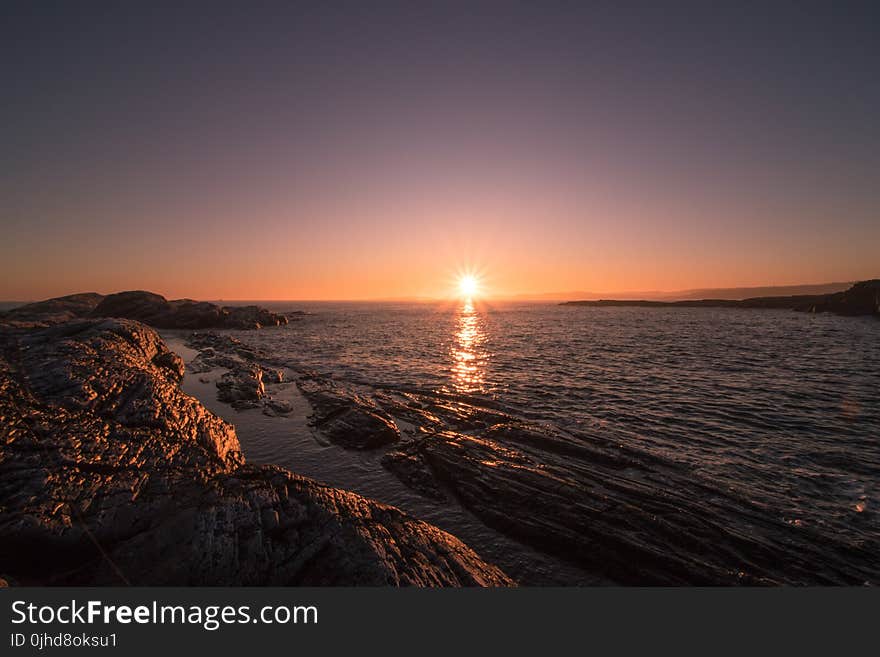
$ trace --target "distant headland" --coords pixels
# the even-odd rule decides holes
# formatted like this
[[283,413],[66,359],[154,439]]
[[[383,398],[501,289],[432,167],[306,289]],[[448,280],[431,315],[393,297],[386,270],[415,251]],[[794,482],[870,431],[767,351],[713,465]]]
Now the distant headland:
[[672,308],[692,307],[711,308],[782,309],[816,313],[829,312],[841,315],[854,316],[872,315],[880,317],[880,279],[874,279],[856,283],[847,290],[829,294],[757,297],[739,300],[721,299],[698,299],[674,301],[636,300],[612,300],[608,299],[568,301],[559,304],[565,306],[581,306],[614,307],[626,306]]

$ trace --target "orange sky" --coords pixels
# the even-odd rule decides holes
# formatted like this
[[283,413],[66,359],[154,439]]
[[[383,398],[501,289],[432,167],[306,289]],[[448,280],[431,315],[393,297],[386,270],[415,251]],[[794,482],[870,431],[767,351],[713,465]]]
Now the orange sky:
[[304,11],[294,4],[272,17],[243,6],[228,15],[218,11],[208,24],[197,9],[110,6],[90,21],[79,7],[57,7],[52,21],[34,11],[8,17],[5,64],[10,74],[0,126],[0,300],[29,300],[83,291],[152,290],[172,298],[233,299],[354,299],[450,296],[462,268],[479,269],[488,296],[574,291],[617,292],[852,281],[880,276],[880,89],[873,22],[853,11],[838,12],[834,25],[818,14],[761,8],[760,16],[707,4],[680,14],[653,2],[637,13],[575,3],[551,10],[538,3],[513,3],[500,21],[495,11],[409,4],[383,11],[366,5],[341,12],[319,5]]
[[483,295],[496,296],[573,291],[613,292],[814,283],[877,277],[874,229],[867,225],[859,237],[849,234],[833,240],[820,231],[789,236],[760,235],[752,242],[693,220],[687,232],[675,233],[675,226],[616,215],[579,221],[546,214],[536,221],[476,206],[473,211],[459,210],[433,217],[426,207],[418,211],[422,223],[330,220],[326,222],[289,221],[247,213],[252,219],[248,225],[239,225],[233,217],[204,233],[181,220],[179,231],[154,228],[146,218],[125,228],[125,237],[88,231],[87,226],[72,224],[59,236],[33,242],[30,248],[5,254],[2,266],[8,273],[0,283],[0,298],[33,299],[89,290],[105,293],[126,289],[149,289],[173,298],[224,299],[358,299],[411,297],[445,297],[456,293],[457,274],[470,270],[480,275]]
[[290,192],[242,185],[228,196],[195,191],[178,197],[157,197],[148,203],[128,197],[53,198],[37,206],[38,220],[11,226],[2,245],[0,299],[30,300],[83,291],[111,292],[126,289],[149,289],[171,298],[224,299],[359,299],[413,297],[445,297],[455,293],[456,273],[470,269],[480,274],[485,296],[499,296],[574,291],[616,292],[815,283],[866,279],[878,276],[876,255],[880,228],[868,210],[852,206],[846,230],[839,230],[826,203],[792,213],[783,204],[752,200],[731,202],[722,211],[699,189],[676,188],[627,197],[588,187],[568,195],[537,183],[475,190],[472,185],[434,190],[423,184],[419,194],[394,193],[393,174],[383,195],[359,191],[355,185],[328,197],[317,194],[303,202]]

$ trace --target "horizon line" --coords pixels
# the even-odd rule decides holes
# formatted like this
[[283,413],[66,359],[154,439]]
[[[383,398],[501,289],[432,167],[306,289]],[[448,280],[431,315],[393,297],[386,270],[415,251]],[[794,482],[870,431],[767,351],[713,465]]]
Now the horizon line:
[[[565,299],[601,298],[612,299],[613,295],[622,296],[642,295],[651,296],[669,296],[718,291],[742,291],[775,288],[781,289],[792,288],[826,287],[852,285],[858,280],[815,283],[771,284],[760,285],[734,286],[696,287],[672,290],[623,290],[612,292],[599,292],[584,290],[489,294],[476,294],[474,298],[490,301],[543,301],[550,302]],[[441,296],[418,295],[352,298],[260,298],[206,297],[200,298],[188,296],[173,297],[162,294],[169,300],[190,299],[211,302],[229,303],[252,302],[267,302],[271,303],[286,302],[320,303],[325,302],[349,303],[368,302],[403,302],[430,303],[455,301],[463,297],[453,294]],[[106,296],[124,291],[150,291],[143,288],[133,288],[106,293],[90,291],[78,292],[28,300],[16,299],[0,299],[1,304],[28,304],[78,294],[99,294]]]

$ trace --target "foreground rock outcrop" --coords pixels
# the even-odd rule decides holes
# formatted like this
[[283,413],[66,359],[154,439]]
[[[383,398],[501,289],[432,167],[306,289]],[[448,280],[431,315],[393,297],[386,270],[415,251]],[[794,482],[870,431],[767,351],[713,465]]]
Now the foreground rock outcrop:
[[94,293],[75,294],[26,305],[7,312],[1,318],[3,323],[23,325],[30,323],[49,325],[77,318],[94,317],[111,317],[133,319],[157,328],[176,329],[202,329],[206,328],[251,329],[288,324],[288,317],[257,306],[219,306],[213,303],[182,299],[169,301],[159,294],[143,291],[127,291],[105,296]]
[[511,580],[451,535],[388,506],[318,483],[273,466],[246,466],[233,428],[178,389],[184,365],[153,330],[135,321],[115,319],[71,321],[46,328],[0,327],[0,577],[19,584],[262,585],[312,584],[423,585],[511,585]]

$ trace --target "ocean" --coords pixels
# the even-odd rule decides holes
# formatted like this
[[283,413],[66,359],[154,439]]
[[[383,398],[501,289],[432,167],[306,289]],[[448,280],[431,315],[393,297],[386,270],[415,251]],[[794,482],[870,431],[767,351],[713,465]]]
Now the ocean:
[[[262,303],[273,310],[302,311],[285,327],[231,333],[245,344],[259,348],[293,377],[317,377],[370,398],[393,417],[406,440],[447,431],[480,438],[496,423],[524,423],[579,448],[542,450],[542,441],[527,444],[525,467],[506,465],[504,482],[550,473],[568,490],[582,485],[585,495],[615,503],[571,535],[558,531],[570,511],[554,507],[555,489],[536,486],[541,516],[560,519],[547,525],[547,541],[535,529],[535,519],[505,523],[492,510],[509,515],[506,496],[480,503],[453,490],[445,501],[427,499],[382,465],[383,450],[354,451],[328,442],[308,423],[309,405],[292,384],[285,393],[295,410],[288,418],[267,417],[256,410],[238,412],[216,401],[212,380],[188,374],[183,387],[236,426],[248,461],[280,464],[304,475],[393,504],[456,535],[526,584],[640,584],[639,569],[605,568],[589,555],[631,549],[635,560],[669,549],[677,555],[675,564],[650,566],[644,573],[645,583],[699,583],[705,580],[686,576],[689,562],[698,572],[707,562],[771,582],[858,583],[877,580],[880,531],[880,323],[873,317],[857,318],[767,310],[693,308],[575,307],[543,303],[454,302],[442,303]],[[621,507],[631,503],[646,525],[626,528],[626,544],[604,545],[602,537],[614,532]],[[634,467],[601,470],[581,445],[600,445],[625,456]],[[428,413],[431,426],[425,427],[402,408]],[[774,551],[779,559],[801,560],[801,567],[772,566]]]

